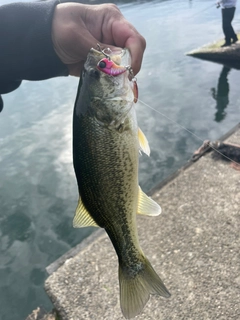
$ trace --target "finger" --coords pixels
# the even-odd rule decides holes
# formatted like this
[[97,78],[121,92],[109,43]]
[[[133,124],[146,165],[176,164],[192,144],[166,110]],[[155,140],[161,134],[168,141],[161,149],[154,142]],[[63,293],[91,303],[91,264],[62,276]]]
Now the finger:
[[121,19],[121,21],[117,21],[113,22],[112,29],[112,35],[116,46],[118,46],[122,48],[128,48],[131,54],[132,62],[131,62],[134,74],[136,75],[139,71],[140,70],[143,57],[144,51],[146,47],[146,42],[144,38],[139,34],[135,28],[124,19]]
[[54,14],[52,26],[52,39],[55,51],[63,63],[67,64],[75,64],[80,62],[86,60],[87,55],[91,47],[96,47],[97,42],[96,38],[92,35],[81,16],[85,14],[86,8],[84,5],[71,3],[65,4],[59,4],[56,8]]
[[[97,7],[101,10],[103,10],[102,15],[104,17],[102,25],[102,31],[101,35],[103,43],[107,44],[111,44],[121,48],[128,48],[131,54],[132,60],[132,67],[135,74],[136,74],[140,71],[144,51],[146,46],[146,41],[130,23],[126,20],[117,6],[113,4],[104,4]],[[101,14],[97,15],[101,17]]]
[[[65,45],[68,49],[67,51],[62,50],[62,52],[59,48],[58,52],[61,52],[61,59],[64,63],[69,64],[75,64],[86,60],[87,55],[89,51],[92,47],[96,47],[98,42],[86,29],[82,28],[83,29],[77,28],[73,28],[69,30],[66,30],[66,36],[67,42],[66,40]],[[56,43],[55,45],[55,49],[57,47]]]
[[132,38],[128,38],[125,44],[125,47],[128,48],[131,54],[132,61],[131,62],[131,66],[133,70],[134,75],[136,75],[140,70],[142,62],[144,52],[146,45],[147,44],[143,44],[141,40],[139,43],[138,39]]

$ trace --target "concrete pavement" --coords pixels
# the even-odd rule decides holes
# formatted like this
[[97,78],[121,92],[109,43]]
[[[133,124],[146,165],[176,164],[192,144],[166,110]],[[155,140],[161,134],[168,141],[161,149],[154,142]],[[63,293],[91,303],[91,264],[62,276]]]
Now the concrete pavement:
[[[140,242],[143,250],[173,296],[166,299],[152,295],[141,315],[137,316],[136,320],[168,320],[172,319],[217,320],[240,320],[240,171],[234,170],[226,161],[217,161],[213,159],[213,152],[209,152],[191,165],[181,170],[171,179],[167,182],[154,188],[152,196],[162,207],[162,214],[157,217],[138,216],[138,227]],[[119,300],[118,267],[117,257],[110,241],[104,231],[98,231],[98,233],[90,237],[85,244],[80,246],[47,269],[51,274],[45,284],[46,290],[62,320],[76,320],[85,319],[107,320],[124,319],[120,310]],[[226,141],[240,144],[240,127]]]

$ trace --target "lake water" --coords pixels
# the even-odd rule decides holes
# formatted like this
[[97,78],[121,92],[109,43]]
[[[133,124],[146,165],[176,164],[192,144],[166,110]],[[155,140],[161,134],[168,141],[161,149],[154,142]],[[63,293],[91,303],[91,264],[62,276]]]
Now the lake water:
[[[0,117],[0,312],[0,320],[25,319],[28,314],[39,305],[51,310],[51,304],[42,287],[47,276],[45,269],[49,264],[77,244],[94,229],[89,228],[78,230],[72,228],[72,220],[78,197],[77,188],[72,165],[71,146],[72,113],[78,82],[77,78],[69,77],[37,82],[24,81],[19,89],[3,97],[5,105]],[[151,157],[140,156],[140,184],[146,192],[184,164],[205,139],[216,140],[239,122],[240,97],[239,92],[239,71],[223,69],[222,65],[187,57],[185,53],[199,46],[223,37],[221,26],[221,11],[216,9],[212,0],[169,0],[167,1],[128,1],[118,4],[123,13],[147,40],[147,47],[138,81],[140,99],[161,113],[157,113],[139,102],[137,109],[139,124],[149,141],[151,148]],[[235,30],[240,30],[239,15],[239,9],[237,9],[234,21]],[[182,126],[193,132],[195,136],[182,129]],[[1,0],[1,4],[13,1]]]

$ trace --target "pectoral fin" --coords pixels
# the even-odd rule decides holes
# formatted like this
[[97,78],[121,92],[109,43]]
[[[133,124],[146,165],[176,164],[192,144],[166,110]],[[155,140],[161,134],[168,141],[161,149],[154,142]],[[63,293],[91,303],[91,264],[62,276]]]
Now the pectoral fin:
[[160,214],[161,212],[161,207],[153,200],[149,197],[142,191],[140,187],[139,186],[138,203],[138,211],[137,213],[139,214],[151,216],[156,216]]
[[138,128],[138,137],[139,141],[140,149],[149,156],[150,156],[150,149],[147,139],[144,134],[140,128]]
[[79,198],[78,205],[76,209],[76,210],[73,222],[73,226],[74,228],[78,228],[90,226],[98,227],[98,226],[85,207],[81,200],[81,198]]

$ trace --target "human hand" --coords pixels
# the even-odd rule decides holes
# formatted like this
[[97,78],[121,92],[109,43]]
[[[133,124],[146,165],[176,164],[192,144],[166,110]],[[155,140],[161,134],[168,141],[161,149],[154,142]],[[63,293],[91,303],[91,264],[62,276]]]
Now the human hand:
[[134,74],[139,73],[146,44],[145,40],[137,31],[123,16],[118,8],[113,4],[91,5],[86,5],[78,3],[63,3],[56,6],[53,18],[52,27],[52,39],[55,50],[61,61],[68,66],[70,75],[79,76],[91,47],[95,48],[98,42],[102,48],[117,46],[115,47],[126,48],[130,50],[132,61],[132,67]]

